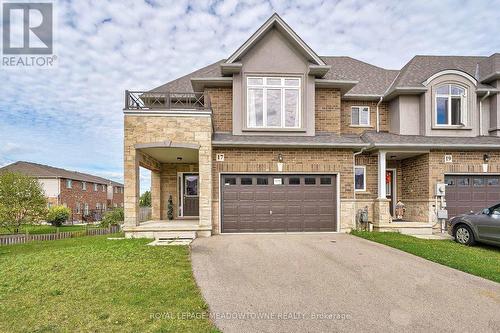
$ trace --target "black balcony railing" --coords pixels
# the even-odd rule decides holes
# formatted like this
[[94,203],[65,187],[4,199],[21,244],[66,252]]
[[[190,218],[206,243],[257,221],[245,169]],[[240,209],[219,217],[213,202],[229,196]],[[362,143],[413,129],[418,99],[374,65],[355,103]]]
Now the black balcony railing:
[[189,93],[171,92],[134,91],[127,90],[125,94],[125,110],[203,110],[210,109],[210,100],[208,94],[200,92]]

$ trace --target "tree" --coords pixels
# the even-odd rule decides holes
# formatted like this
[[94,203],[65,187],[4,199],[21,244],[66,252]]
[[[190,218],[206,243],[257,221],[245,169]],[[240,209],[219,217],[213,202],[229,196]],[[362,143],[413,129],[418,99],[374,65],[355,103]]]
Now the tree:
[[42,188],[37,179],[18,173],[7,172],[0,175],[0,226],[5,228],[11,232],[18,233],[22,224],[35,224],[46,217],[47,208],[47,202]]
[[150,191],[146,191],[140,196],[139,205],[142,207],[151,207],[151,193]]
[[62,223],[68,220],[71,214],[71,210],[67,207],[61,206],[54,206],[49,209],[46,220],[54,226],[59,227],[63,224]]

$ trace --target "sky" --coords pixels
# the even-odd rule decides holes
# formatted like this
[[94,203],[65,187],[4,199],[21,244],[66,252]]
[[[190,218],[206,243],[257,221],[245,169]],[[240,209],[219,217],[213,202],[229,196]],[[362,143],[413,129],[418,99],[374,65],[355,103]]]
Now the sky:
[[[350,56],[388,69],[399,69],[416,54],[437,55],[489,55],[500,50],[500,0],[450,1],[388,1],[384,0],[324,1],[226,1],[94,0],[73,1],[53,1],[55,14],[54,30],[56,66],[52,68],[7,68],[0,66],[0,167],[19,160],[30,161],[94,174],[118,181],[123,181],[123,103],[125,89],[145,91],[230,55],[276,11],[318,55],[339,55]],[[141,189],[147,188],[148,174],[141,173]]]

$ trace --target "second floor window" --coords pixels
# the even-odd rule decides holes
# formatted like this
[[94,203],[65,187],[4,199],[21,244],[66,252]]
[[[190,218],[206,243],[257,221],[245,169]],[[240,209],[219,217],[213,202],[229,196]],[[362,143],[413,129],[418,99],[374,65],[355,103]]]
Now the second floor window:
[[297,77],[247,77],[247,128],[300,128],[301,124],[300,115],[300,99],[301,79]]
[[94,183],[94,191],[97,192],[98,190],[98,184]]
[[82,182],[82,190],[86,190],[86,182]]
[[466,119],[466,90],[460,86],[447,84],[448,85],[443,85],[437,88],[435,100],[436,125],[441,126],[461,125],[465,125]]
[[367,106],[352,106],[351,109],[351,125],[354,126],[370,126],[370,108]]
[[66,181],[66,188],[72,188],[72,180],[68,179]]

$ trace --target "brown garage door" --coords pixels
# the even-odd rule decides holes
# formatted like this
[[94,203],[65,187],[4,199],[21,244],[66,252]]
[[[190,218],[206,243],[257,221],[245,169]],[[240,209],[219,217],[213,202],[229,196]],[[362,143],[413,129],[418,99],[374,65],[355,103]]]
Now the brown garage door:
[[445,175],[445,183],[447,184],[445,197],[448,211],[448,215],[450,218],[459,214],[467,213],[471,211],[478,211],[484,208],[500,203],[500,176],[466,175]]
[[221,226],[222,232],[230,233],[245,232],[291,232],[314,231],[336,231],[337,200],[336,175],[223,175],[221,182],[221,201],[222,217]]

